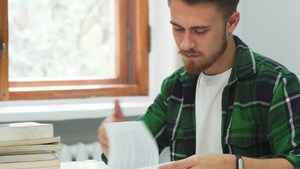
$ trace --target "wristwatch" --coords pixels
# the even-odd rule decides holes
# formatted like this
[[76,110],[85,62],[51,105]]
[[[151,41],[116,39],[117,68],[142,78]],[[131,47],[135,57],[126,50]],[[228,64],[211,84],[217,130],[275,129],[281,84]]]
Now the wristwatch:
[[242,157],[238,155],[234,155],[236,156],[236,169],[244,169],[244,166]]

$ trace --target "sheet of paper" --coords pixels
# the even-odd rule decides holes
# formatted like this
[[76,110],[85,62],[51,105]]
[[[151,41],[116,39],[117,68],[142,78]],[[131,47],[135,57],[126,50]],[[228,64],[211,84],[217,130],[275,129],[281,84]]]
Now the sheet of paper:
[[108,165],[109,169],[135,169],[147,166],[157,165],[159,160],[159,155],[158,148],[156,142],[146,126],[143,122],[139,121],[135,121],[131,122],[126,122],[108,123],[104,124],[109,141],[109,154]]

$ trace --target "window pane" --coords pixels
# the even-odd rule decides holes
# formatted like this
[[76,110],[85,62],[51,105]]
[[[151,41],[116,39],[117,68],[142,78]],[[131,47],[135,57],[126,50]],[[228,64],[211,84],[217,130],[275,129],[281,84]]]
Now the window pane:
[[19,0],[8,0],[9,24],[9,80],[20,80],[29,79],[44,80],[48,78],[55,79],[79,79],[84,76],[84,78],[110,78],[115,77],[115,16],[115,8],[113,0]]

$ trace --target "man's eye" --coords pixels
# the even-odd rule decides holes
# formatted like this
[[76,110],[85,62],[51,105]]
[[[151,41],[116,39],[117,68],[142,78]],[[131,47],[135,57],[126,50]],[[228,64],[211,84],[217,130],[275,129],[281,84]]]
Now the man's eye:
[[175,31],[180,32],[184,30],[183,28],[174,28]]
[[202,29],[202,31],[194,30],[195,33],[200,34],[204,34],[208,31],[207,30],[203,31]]

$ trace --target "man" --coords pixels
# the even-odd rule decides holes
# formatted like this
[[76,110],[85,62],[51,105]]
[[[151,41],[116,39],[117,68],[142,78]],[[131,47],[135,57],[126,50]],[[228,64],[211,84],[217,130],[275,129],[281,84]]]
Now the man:
[[[160,93],[144,115],[138,119],[145,122],[155,137],[160,150],[170,145],[170,151],[171,161],[177,161],[160,167],[160,169],[182,169],[186,168],[213,169],[233,169],[241,167],[248,169],[285,169],[300,168],[300,127],[300,86],[297,77],[281,65],[269,59],[254,52],[237,37],[232,34],[238,24],[240,16],[236,9],[239,0],[168,0],[171,14],[171,22],[173,29],[173,34],[180,53],[184,62],[184,66],[165,79]],[[106,156],[108,156],[108,141],[103,126],[99,126],[99,140]],[[116,112],[108,118],[103,122],[111,122],[125,120],[116,101]]]

